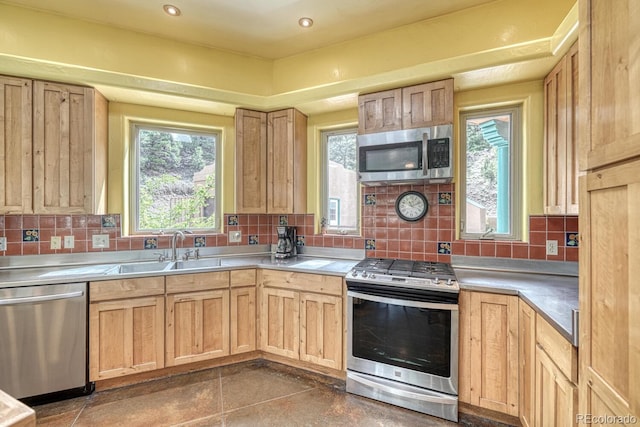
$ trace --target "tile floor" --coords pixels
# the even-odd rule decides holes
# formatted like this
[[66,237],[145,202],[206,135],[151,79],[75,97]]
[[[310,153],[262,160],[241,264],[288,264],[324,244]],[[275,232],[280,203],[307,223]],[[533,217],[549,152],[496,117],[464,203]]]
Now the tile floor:
[[[142,426],[146,427],[167,426],[404,426],[453,426],[457,424],[412,411],[346,393],[343,382],[271,362],[253,361],[235,365],[186,374],[115,389],[96,392],[92,395],[34,407],[38,426]],[[461,414],[460,426],[504,426],[486,420]]]

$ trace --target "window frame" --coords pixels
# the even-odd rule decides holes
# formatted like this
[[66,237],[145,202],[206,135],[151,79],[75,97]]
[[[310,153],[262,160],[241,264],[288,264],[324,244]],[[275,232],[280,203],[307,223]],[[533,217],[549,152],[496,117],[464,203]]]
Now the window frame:
[[152,123],[141,121],[130,121],[130,128],[131,142],[129,146],[129,194],[128,198],[129,208],[129,235],[138,235],[161,234],[178,230],[171,228],[158,230],[154,229],[139,229],[139,149],[140,145],[139,136],[139,130],[148,130],[165,132],[186,133],[193,135],[202,135],[207,136],[216,135],[215,154],[215,187],[214,196],[216,201],[214,226],[207,228],[189,228],[190,231],[202,234],[217,234],[222,232],[221,228],[222,202],[221,198],[222,192],[222,163],[221,159],[222,137],[223,133],[221,129],[215,128],[206,128],[183,125]]
[[[321,217],[326,219],[325,231],[327,234],[348,235],[356,236],[360,235],[361,223],[361,185],[356,182],[356,189],[355,202],[357,211],[356,214],[356,223],[355,227],[346,227],[338,225],[329,225],[329,212],[330,204],[328,192],[328,171],[329,163],[328,148],[329,138],[336,135],[349,134],[357,135],[357,126],[349,126],[340,128],[320,130],[321,150],[321,163],[320,167],[321,191],[320,199]],[[357,158],[356,160],[356,169],[357,167]],[[343,208],[340,205],[339,210]],[[338,216],[338,224],[340,222]]]
[[[465,240],[472,240],[483,239],[509,241],[522,241],[523,230],[522,225],[523,199],[523,185],[525,169],[523,159],[524,128],[522,119],[524,107],[523,103],[514,103],[495,107],[488,107],[461,111],[459,115],[460,167],[459,179],[460,185],[458,186],[460,219],[459,223],[460,239]],[[468,233],[465,227],[467,203],[466,198],[467,136],[466,124],[468,119],[498,115],[511,115],[510,127],[509,168],[510,174],[508,199],[509,203],[509,211],[510,233],[483,233]]]

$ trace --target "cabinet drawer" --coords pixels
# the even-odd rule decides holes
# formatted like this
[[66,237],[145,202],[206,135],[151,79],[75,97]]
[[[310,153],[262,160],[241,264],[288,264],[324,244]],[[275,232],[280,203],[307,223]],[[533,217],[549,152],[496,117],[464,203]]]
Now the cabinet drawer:
[[577,349],[548,323],[546,320],[537,314],[536,323],[536,342],[549,356],[568,379],[575,384],[577,384],[577,369],[578,365],[577,356]]
[[285,288],[295,290],[320,293],[341,296],[343,287],[341,277],[316,274],[268,270],[263,270],[263,282],[264,286]]
[[248,269],[246,270],[234,270],[230,272],[230,287],[256,286],[256,269]]
[[167,294],[195,291],[207,290],[223,288],[227,288],[229,285],[229,271],[222,272],[214,272],[186,274],[166,276],[166,282]]
[[163,276],[141,278],[110,280],[90,283],[90,302],[111,300],[147,296],[160,295],[164,295],[164,289],[165,281]]

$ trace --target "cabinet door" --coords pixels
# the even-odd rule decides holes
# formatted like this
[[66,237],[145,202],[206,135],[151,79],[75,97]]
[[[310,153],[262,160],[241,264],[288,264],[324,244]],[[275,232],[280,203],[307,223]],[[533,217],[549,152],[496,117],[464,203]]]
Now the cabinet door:
[[472,404],[471,397],[471,335],[470,331],[471,325],[471,296],[472,292],[461,290],[459,296],[459,348],[458,387],[459,401],[465,403]]
[[[106,116],[107,112],[106,101],[91,88],[36,81],[34,85],[34,134],[33,138],[34,154],[34,211],[38,213],[59,214],[90,213],[100,213],[105,211],[106,192],[103,187],[106,179]],[[100,118],[96,120],[97,112]],[[101,100],[98,107],[97,100]]]
[[590,170],[640,155],[640,59],[637,48],[640,44],[640,11],[637,0],[580,0],[580,27],[579,40],[580,62],[580,92],[581,112],[580,141],[581,169]]
[[230,353],[235,354],[256,350],[256,287],[250,287],[232,288],[230,292],[230,307],[231,311],[230,318],[230,336],[231,340],[230,347]]
[[577,401],[578,397],[577,391],[577,387],[568,380],[556,366],[547,354],[538,346],[535,355],[536,364],[535,391],[535,426],[542,427],[555,427],[576,426]]
[[402,118],[401,114],[402,102],[402,89],[395,89],[393,90],[383,91],[359,96],[358,107],[359,105],[359,113],[358,134],[363,134],[387,131],[398,130],[402,128]]
[[545,156],[545,214],[564,214],[566,209],[566,181],[565,177],[567,173],[566,167],[567,127],[567,59],[565,55],[561,60],[547,76],[544,81],[544,106]]
[[236,212],[241,214],[254,213],[266,213],[267,205],[267,121],[267,114],[263,112],[237,109],[235,118],[236,134]]
[[32,84],[30,80],[0,76],[0,170],[0,214],[32,213]]
[[578,44],[576,43],[547,76],[544,82],[545,109],[544,114],[545,142],[545,213],[550,215],[557,214],[578,214],[578,180],[580,175],[578,161],[578,89]]
[[172,366],[229,355],[229,289],[197,292],[190,292],[167,295],[166,338],[166,366]]
[[300,301],[298,292],[279,289],[265,288],[261,288],[260,302],[261,306],[260,317],[260,349],[264,351],[295,359],[299,359],[299,311]]
[[453,123],[453,79],[448,79],[409,87],[402,88],[402,125],[403,129],[426,127]]
[[307,121],[306,116],[294,109],[289,109],[269,113],[267,118],[268,124],[267,143],[267,213],[275,214],[296,213],[306,213],[306,172],[307,158],[306,143]]
[[536,313],[528,304],[519,299],[518,303],[519,323],[519,332],[518,336],[519,346],[519,403],[520,421],[524,427],[533,427],[535,423],[534,413],[535,409],[535,359],[536,337]]
[[511,415],[518,417],[518,297],[512,296],[472,292],[470,304],[471,326],[470,330],[471,342],[471,404]]
[[343,340],[343,326],[342,297],[307,293],[300,293],[300,360],[306,361],[331,368],[341,370],[342,366]]
[[145,297],[119,300],[94,302],[90,304],[90,380],[94,381],[164,368],[164,296]]
[[579,351],[580,365],[580,414],[632,416],[640,417],[640,321],[640,281],[640,214],[640,159],[588,173],[581,181],[580,220],[580,345]]

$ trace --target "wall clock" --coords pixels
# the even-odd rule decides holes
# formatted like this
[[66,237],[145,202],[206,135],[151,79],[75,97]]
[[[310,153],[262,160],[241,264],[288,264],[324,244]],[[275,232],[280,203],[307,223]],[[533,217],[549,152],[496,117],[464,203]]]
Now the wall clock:
[[417,191],[408,191],[401,194],[396,200],[395,209],[398,216],[405,221],[414,222],[420,220],[426,215],[429,206],[426,197],[421,193]]

